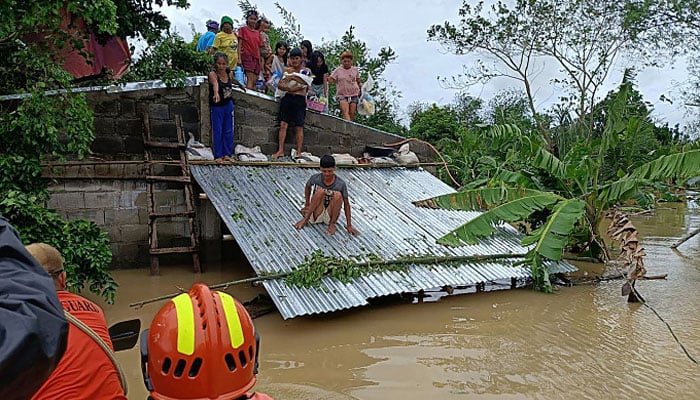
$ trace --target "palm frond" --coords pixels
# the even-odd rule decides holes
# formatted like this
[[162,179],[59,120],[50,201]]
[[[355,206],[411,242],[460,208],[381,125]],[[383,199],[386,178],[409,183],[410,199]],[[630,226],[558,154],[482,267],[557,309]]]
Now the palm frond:
[[536,194],[517,198],[497,206],[483,213],[438,239],[438,243],[449,246],[458,246],[466,244],[476,244],[478,238],[485,237],[495,232],[495,225],[504,221],[511,222],[523,220],[535,211],[543,209],[563,199],[553,193],[541,192]]
[[477,210],[481,210],[523,197],[534,196],[541,194],[549,194],[551,193],[525,188],[480,188],[476,189],[470,189],[413,202],[414,206],[437,209],[464,210],[471,211]]
[[518,125],[512,124],[500,124],[496,125],[492,125],[487,129],[486,134],[490,137],[494,139],[500,140],[509,139],[522,136],[522,131]]
[[551,214],[547,219],[544,225],[534,231],[522,240],[522,245],[526,246],[535,244],[533,251],[545,258],[557,261],[561,260],[563,250],[567,244],[569,235],[573,230],[577,222],[584,216],[585,210],[585,202],[578,199],[569,199],[563,200],[561,199],[554,207]]
[[532,175],[526,173],[522,170],[518,171],[512,171],[504,169],[499,168],[494,174],[492,181],[494,180],[502,182],[510,186],[514,186],[518,187],[538,189],[538,182],[534,180]]

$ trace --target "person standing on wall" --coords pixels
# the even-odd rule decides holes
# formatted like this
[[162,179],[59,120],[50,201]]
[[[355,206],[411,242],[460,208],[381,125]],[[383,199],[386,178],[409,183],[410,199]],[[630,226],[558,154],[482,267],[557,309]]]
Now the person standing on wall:
[[233,134],[233,100],[232,96],[234,84],[244,91],[246,90],[242,83],[236,79],[228,66],[229,62],[226,54],[219,52],[214,55],[214,70],[210,72],[208,76],[209,86],[209,100],[211,116],[212,136],[212,148],[215,162],[220,163],[224,161],[232,161],[234,137]]
[[[279,110],[280,126],[278,137],[278,151],[270,157],[274,159],[284,156],[284,145],[286,138],[288,128],[290,124],[295,127],[296,135],[296,148],[297,154],[301,154],[303,145],[303,129],[305,121],[306,105],[306,96],[309,84],[311,83],[311,71],[307,68],[301,66],[302,51],[298,48],[294,48],[290,52],[288,60],[289,66],[285,71],[283,78],[279,82],[278,89],[286,93],[281,97]],[[301,77],[303,74],[308,80],[308,85]]]
[[257,21],[256,28],[260,33],[263,44],[260,48],[260,55],[262,59],[263,68],[262,72],[263,82],[267,82],[271,77],[273,57],[271,45],[269,37],[270,25],[270,21],[263,17],[262,17]]
[[280,77],[287,68],[288,59],[289,47],[287,43],[283,41],[280,41],[276,43],[272,64],[272,72],[278,72]]
[[213,45],[208,52],[212,55],[218,52],[223,52],[227,57],[229,63],[228,67],[234,69],[239,62],[239,40],[237,36],[233,31],[233,20],[227,16],[222,17],[220,26],[221,31],[216,34]]
[[352,65],[353,61],[353,54],[348,49],[340,55],[342,65],[334,70],[328,79],[329,83],[336,83],[337,87],[336,96],[339,102],[342,118],[349,121],[353,121],[356,115],[359,100],[360,90],[362,83],[360,79],[359,69]]
[[326,99],[326,108],[323,112],[327,111],[328,83],[328,78],[329,70],[325,61],[325,57],[321,51],[314,51],[311,56],[310,69],[313,75],[312,88],[317,100],[320,100],[322,97]]
[[[97,341],[71,322],[69,329],[67,349],[57,367],[42,386],[33,396],[32,400],[50,400],[61,399],[84,400],[127,400],[122,387],[118,370],[110,358]],[[66,290],[67,275],[64,269],[62,255],[53,247],[44,243],[34,243],[26,246],[26,251],[32,255],[53,279],[56,292],[64,310],[92,329],[109,348],[113,349],[109,335],[106,320],[102,310],[98,305],[87,299]]]
[[313,52],[313,47],[311,41],[304,39],[300,44],[299,48],[301,49],[302,53],[301,63],[302,67],[310,68],[311,63],[311,59]]
[[262,38],[259,32],[255,28],[258,18],[258,12],[255,10],[248,10],[245,15],[246,21],[246,25],[238,29],[239,47],[239,63],[241,64],[246,76],[246,88],[250,89],[254,89],[260,73],[263,67],[263,61],[260,54],[260,48],[263,44]]
[[199,39],[197,45],[196,50],[202,52],[208,52],[213,45],[215,37],[218,32],[219,24],[215,21],[209,19],[206,23],[207,31]]

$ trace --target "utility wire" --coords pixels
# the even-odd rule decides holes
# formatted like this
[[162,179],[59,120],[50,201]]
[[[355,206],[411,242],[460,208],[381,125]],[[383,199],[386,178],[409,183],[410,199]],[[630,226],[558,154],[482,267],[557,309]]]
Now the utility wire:
[[676,335],[669,323],[667,323],[661,315],[650,305],[644,299],[633,286],[630,285],[635,295],[643,305],[649,309],[664,323],[674,339],[686,355],[694,364],[698,365],[698,361],[691,355],[687,349],[679,339]]

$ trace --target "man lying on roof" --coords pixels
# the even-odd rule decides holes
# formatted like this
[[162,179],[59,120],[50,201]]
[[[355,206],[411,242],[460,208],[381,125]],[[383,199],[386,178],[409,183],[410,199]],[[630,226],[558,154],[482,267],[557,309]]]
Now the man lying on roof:
[[326,231],[329,234],[334,234],[336,230],[336,223],[339,217],[341,204],[343,204],[347,225],[347,232],[353,235],[359,235],[359,231],[352,227],[351,216],[351,209],[348,196],[347,184],[340,178],[335,175],[336,164],[334,158],[329,155],[324,155],[320,160],[320,168],[321,172],[310,177],[305,186],[305,202],[301,212],[305,216],[293,226],[297,229],[302,229],[309,221],[313,224],[318,223],[325,223],[329,225]]

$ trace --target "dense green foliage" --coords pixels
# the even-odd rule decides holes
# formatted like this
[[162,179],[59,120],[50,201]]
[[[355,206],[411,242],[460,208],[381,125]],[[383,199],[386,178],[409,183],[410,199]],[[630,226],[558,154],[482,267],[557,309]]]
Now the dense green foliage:
[[[169,21],[159,12],[153,10],[153,6],[162,4],[186,6],[186,1],[180,0],[124,0],[112,0],[49,2],[31,1],[12,1],[0,3],[0,94],[27,94],[23,98],[3,102],[0,106],[0,168],[3,172],[0,178],[0,214],[7,218],[18,230],[24,243],[39,241],[53,245],[62,253],[68,275],[69,289],[77,291],[82,290],[86,284],[92,292],[102,294],[109,302],[113,301],[117,285],[112,279],[108,270],[112,255],[107,234],[91,222],[81,220],[67,221],[53,211],[43,207],[48,199],[47,181],[41,179],[41,163],[49,159],[64,160],[68,155],[79,159],[88,155],[94,136],[93,115],[86,102],[84,94],[72,92],[72,77],[60,67],[64,49],[75,49],[85,56],[83,40],[88,32],[79,30],[81,18],[90,30],[101,38],[116,34],[120,36],[141,36],[152,42],[160,38],[162,30],[169,28]],[[67,15],[80,18],[63,19]]]
[[419,202],[420,206],[487,211],[442,237],[439,242],[448,245],[474,244],[477,239],[494,233],[493,225],[502,222],[529,222],[529,232],[521,244],[531,246],[524,260],[531,266],[536,286],[545,291],[552,291],[544,260],[561,260],[563,251],[569,246],[576,245],[580,251],[586,249],[594,256],[610,259],[598,228],[606,211],[622,202],[633,200],[642,205],[652,204],[655,186],[670,178],[682,179],[696,176],[700,170],[700,149],[665,155],[648,150],[660,148],[654,136],[654,127],[646,108],[639,106],[639,97],[629,81],[624,83],[601,104],[600,115],[605,116],[593,136],[581,135],[581,127],[575,123],[560,128],[570,131],[562,134],[572,138],[571,143],[559,149],[559,156],[550,151],[547,143],[538,135],[529,135],[514,125],[493,126],[484,132],[484,136],[501,143],[509,143],[506,158],[492,166],[493,175],[476,188]]
[[52,245],[62,254],[67,275],[67,285],[70,290],[78,292],[82,290],[87,282],[90,291],[102,295],[108,303],[113,303],[116,292],[117,285],[106,268],[111,263],[112,257],[108,235],[92,222],[84,220],[67,221],[51,210],[44,208],[37,197],[19,191],[2,191],[3,198],[0,202],[0,215],[6,216],[17,229],[23,242],[27,244],[37,242],[42,242]]
[[183,86],[186,78],[192,76],[207,75],[211,69],[212,63],[212,57],[203,52],[196,51],[196,42],[185,42],[183,38],[176,33],[169,32],[155,40],[151,46],[145,50],[142,56],[131,66],[129,71],[119,80],[123,82],[130,82],[154,79],[161,79],[168,87]]
[[115,35],[123,38],[130,37],[142,37],[149,43],[154,43],[160,40],[163,33],[167,31],[170,27],[170,23],[166,16],[153,7],[172,6],[180,8],[188,8],[190,3],[186,0],[113,0],[111,1],[116,7],[116,28]]

